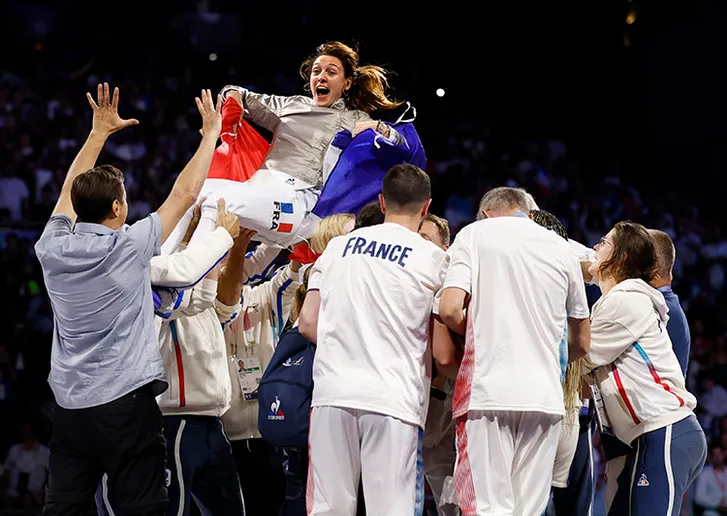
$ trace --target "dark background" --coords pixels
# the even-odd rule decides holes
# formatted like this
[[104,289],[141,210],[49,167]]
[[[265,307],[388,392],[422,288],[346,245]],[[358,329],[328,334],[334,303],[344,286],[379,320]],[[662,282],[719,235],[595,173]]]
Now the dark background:
[[[416,127],[426,150],[433,194],[432,213],[448,217],[454,233],[474,218],[480,196],[489,188],[504,184],[528,188],[542,208],[557,214],[571,238],[593,246],[619,220],[630,219],[668,232],[676,243],[675,288],[690,322],[692,350],[687,386],[699,398],[698,413],[709,441],[727,449],[727,410],[717,401],[727,386],[727,238],[722,196],[726,186],[727,145],[724,57],[727,53],[727,3],[716,0],[608,0],[545,2],[325,2],[314,0],[274,2],[224,1],[128,1],[120,2],[0,0],[0,182],[14,194],[0,199],[5,204],[24,199],[14,218],[6,205],[0,211],[0,462],[12,445],[48,443],[56,406],[47,383],[53,319],[40,268],[31,248],[53,208],[70,163],[90,128],[90,111],[82,95],[103,80],[121,88],[121,116],[138,118],[141,124],[112,136],[97,162],[117,165],[125,172],[131,222],[157,208],[198,143],[199,116],[192,101],[202,87],[217,91],[225,84],[244,85],[257,92],[287,95],[304,92],[297,66],[321,43],[334,38],[358,46],[363,64],[380,64],[397,73],[390,78],[395,95],[417,107]],[[0,473],[0,508],[24,506],[4,492],[12,472]],[[43,501],[35,499],[27,510],[38,513]],[[717,387],[704,384],[705,373],[714,377]],[[26,422],[35,435],[19,432]]]
[[[398,75],[391,81],[398,96],[412,101],[419,109],[418,127],[428,148],[452,134],[458,122],[496,124],[505,139],[548,136],[562,139],[587,163],[586,176],[619,167],[641,186],[661,182],[679,183],[680,190],[708,197],[718,196],[725,183],[723,170],[727,160],[724,94],[727,84],[721,60],[727,46],[727,5],[714,0],[652,1],[430,3],[430,8],[414,2],[207,2],[208,9],[222,14],[220,21],[207,23],[194,16],[198,3],[188,0],[176,2],[5,2],[1,18],[10,22],[2,33],[3,66],[17,70],[79,67],[92,60],[94,72],[124,69],[126,79],[142,78],[159,69],[182,75],[188,70],[194,82],[216,89],[219,84],[284,73],[290,75],[317,44],[330,38],[359,43],[363,61],[384,64]],[[636,22],[629,26],[624,19],[631,8],[636,9]],[[433,94],[440,86],[447,92],[442,99]],[[213,51],[219,58],[212,63],[207,57]]]

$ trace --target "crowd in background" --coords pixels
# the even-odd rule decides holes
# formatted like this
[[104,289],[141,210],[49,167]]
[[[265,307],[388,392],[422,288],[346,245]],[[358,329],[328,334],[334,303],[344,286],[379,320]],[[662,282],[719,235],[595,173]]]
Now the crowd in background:
[[[453,233],[474,219],[480,196],[491,187],[501,185],[525,187],[532,194],[540,207],[560,216],[571,238],[591,247],[618,220],[630,219],[667,232],[677,245],[674,290],[680,297],[691,325],[692,357],[688,374],[688,389],[699,397],[698,416],[713,444],[727,449],[727,298],[724,292],[727,240],[717,223],[700,217],[700,209],[681,200],[680,192],[659,190],[660,186],[637,190],[616,168],[609,174],[596,176],[588,165],[570,155],[568,146],[559,141],[505,141],[496,127],[464,125],[441,130],[441,139],[433,143],[425,139],[434,199],[431,211],[448,219]],[[49,300],[45,294],[40,267],[33,255],[33,244],[53,208],[66,173],[91,123],[83,92],[98,80],[97,76],[42,85],[8,74],[0,78],[0,294],[4,304],[0,313],[0,327],[5,328],[0,339],[0,463],[8,467],[0,470],[0,508],[16,503],[22,491],[42,490],[45,479],[40,472],[18,477],[17,471],[35,463],[41,472],[48,459],[47,443],[54,406],[47,381],[53,320]],[[110,78],[124,93],[122,116],[141,120],[139,126],[113,136],[98,162],[114,164],[125,172],[129,209],[129,224],[157,208],[199,141],[196,110],[192,101],[194,92],[180,77],[127,85],[116,78]],[[290,88],[293,80],[278,78],[277,84],[249,84],[260,92],[266,87]]]

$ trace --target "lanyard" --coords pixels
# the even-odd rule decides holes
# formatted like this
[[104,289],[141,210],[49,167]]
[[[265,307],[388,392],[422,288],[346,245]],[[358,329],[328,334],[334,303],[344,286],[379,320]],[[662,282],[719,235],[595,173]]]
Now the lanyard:
[[246,348],[253,355],[255,355],[255,349],[257,345],[256,341],[249,342],[247,335],[253,328],[250,322],[247,310],[247,308],[242,312],[241,321],[233,321],[233,325],[236,323],[241,326],[241,333],[232,331],[232,326],[230,329],[230,333],[232,352],[233,357],[238,355],[238,339],[243,339]]

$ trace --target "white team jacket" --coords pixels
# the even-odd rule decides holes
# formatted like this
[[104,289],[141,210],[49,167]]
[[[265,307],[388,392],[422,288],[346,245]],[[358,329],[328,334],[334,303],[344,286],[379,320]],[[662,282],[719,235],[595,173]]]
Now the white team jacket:
[[220,321],[215,310],[215,301],[217,293],[217,281],[204,279],[192,289],[183,291],[181,301],[161,326],[159,336],[161,352],[170,388],[156,398],[163,415],[181,415],[220,416],[229,409],[231,397],[231,384],[227,371],[224,338]]
[[[203,240],[203,245],[185,248],[180,247],[177,253],[152,259],[152,269],[166,269],[152,274],[155,279],[163,277],[166,285],[178,285],[176,289],[160,290],[162,305],[156,310],[160,347],[170,388],[156,398],[163,415],[187,415],[220,416],[229,409],[232,387],[227,369],[227,357],[221,320],[215,309],[218,282],[205,279],[198,283],[199,273],[206,275],[222,258],[232,245],[232,239],[224,229],[219,228]],[[250,253],[246,256],[244,281],[250,282],[261,275],[278,254],[279,250],[259,246],[254,253]],[[229,245],[225,248],[219,240],[224,240],[225,234]],[[181,289],[181,285],[195,285],[190,289]]]
[[185,247],[181,246],[177,252],[167,255],[161,255],[153,257],[150,262],[150,270],[151,282],[154,286],[180,289],[192,287],[200,281],[222,260],[233,245],[233,239],[225,228],[219,227],[192,246]]
[[243,286],[241,302],[232,307],[224,305],[217,301],[217,309],[220,319],[224,321],[224,330],[228,359],[228,374],[232,384],[232,405],[222,418],[225,432],[230,440],[237,440],[261,437],[258,428],[258,400],[244,400],[239,383],[237,369],[232,357],[244,358],[252,356],[258,356],[263,373],[267,367],[291,311],[293,295],[300,282],[300,274],[293,274],[288,265],[280,268],[272,279],[255,287]]
[[588,381],[600,389],[607,416],[614,433],[623,443],[630,443],[638,436],[679,421],[691,415],[696,405],[696,398],[686,390],[684,378],[667,332],[668,311],[662,294],[641,280],[630,279],[620,283],[597,301],[593,308],[591,323],[591,348],[583,363],[583,371]]

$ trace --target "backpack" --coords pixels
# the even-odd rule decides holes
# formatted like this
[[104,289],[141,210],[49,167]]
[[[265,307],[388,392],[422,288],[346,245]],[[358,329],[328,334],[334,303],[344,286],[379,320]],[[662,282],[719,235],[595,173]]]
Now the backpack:
[[258,418],[258,428],[264,441],[273,446],[285,446],[307,448],[308,442],[309,419],[313,387],[312,371],[315,352],[315,345],[303,337],[296,326],[282,335],[259,385],[258,392],[259,413]]

